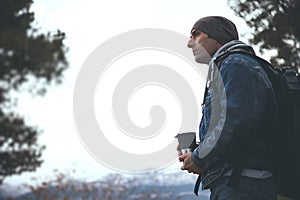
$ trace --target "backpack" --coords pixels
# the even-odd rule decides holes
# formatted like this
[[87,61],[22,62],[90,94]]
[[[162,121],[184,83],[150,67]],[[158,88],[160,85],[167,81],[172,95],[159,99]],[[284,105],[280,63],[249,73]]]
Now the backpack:
[[250,52],[240,49],[235,49],[227,52],[219,58],[216,65],[218,65],[226,57],[231,54],[246,54],[257,60],[266,73],[271,82],[279,108],[279,113],[276,122],[274,122],[274,137],[269,138],[274,150],[272,154],[272,163],[274,176],[277,184],[278,194],[281,196],[288,197],[296,200],[300,199],[300,190],[298,187],[300,179],[300,101],[300,75],[292,67],[277,68],[265,60]]

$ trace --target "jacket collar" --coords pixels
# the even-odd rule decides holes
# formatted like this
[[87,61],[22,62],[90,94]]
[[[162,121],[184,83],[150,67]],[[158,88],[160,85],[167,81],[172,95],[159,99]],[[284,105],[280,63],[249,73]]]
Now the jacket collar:
[[225,44],[216,52],[212,58],[211,63],[212,61],[214,62],[219,58],[223,56],[229,52],[229,51],[236,50],[240,50],[247,51],[255,55],[255,53],[252,47],[238,40],[234,40]]

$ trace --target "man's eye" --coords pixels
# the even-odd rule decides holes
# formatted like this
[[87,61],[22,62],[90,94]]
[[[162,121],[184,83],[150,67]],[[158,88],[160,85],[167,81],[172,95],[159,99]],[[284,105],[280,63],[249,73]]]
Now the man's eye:
[[190,38],[195,38],[199,36],[200,34],[200,32],[199,31],[195,31],[191,34]]

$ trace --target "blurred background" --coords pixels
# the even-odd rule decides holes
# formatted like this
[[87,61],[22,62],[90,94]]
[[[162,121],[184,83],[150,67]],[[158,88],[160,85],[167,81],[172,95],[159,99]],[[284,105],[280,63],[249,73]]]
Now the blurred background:
[[[93,159],[80,142],[74,123],[72,106],[75,81],[83,62],[97,46],[114,36],[127,31],[142,28],[160,28],[174,31],[189,36],[192,25],[200,18],[210,15],[221,15],[233,21],[236,25],[242,41],[254,45],[257,54],[270,61],[277,66],[291,66],[300,73],[299,49],[300,25],[296,22],[300,17],[300,4],[298,0],[256,0],[252,1],[232,0],[196,0],[182,1],[178,0],[148,1],[130,0],[126,1],[116,0],[107,1],[87,0],[34,0],[0,0],[0,13],[0,199],[166,199],[194,199],[193,186],[196,176],[180,170],[180,163],[177,162],[159,171],[141,175],[123,174],[105,166]],[[208,191],[200,194],[207,199]]]

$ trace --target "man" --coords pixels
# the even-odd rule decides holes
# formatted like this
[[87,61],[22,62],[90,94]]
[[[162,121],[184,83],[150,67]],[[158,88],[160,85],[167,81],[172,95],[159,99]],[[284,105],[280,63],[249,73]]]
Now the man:
[[[240,200],[244,199],[259,200],[268,200],[277,199],[275,182],[271,169],[269,158],[271,153],[268,139],[272,120],[275,116],[278,108],[270,81],[257,60],[247,54],[255,54],[253,48],[237,40],[238,33],[233,22],[223,17],[215,16],[200,18],[194,25],[191,31],[191,37],[187,46],[191,48],[197,62],[209,64],[209,70],[203,104],[202,117],[199,128],[200,144],[192,153],[179,154],[179,160],[184,163],[180,169],[201,175],[202,189],[211,189],[210,200]],[[247,53],[233,53],[228,56],[227,52],[241,50]]]

